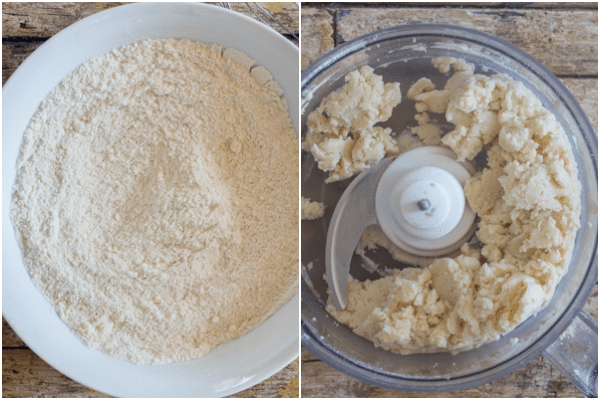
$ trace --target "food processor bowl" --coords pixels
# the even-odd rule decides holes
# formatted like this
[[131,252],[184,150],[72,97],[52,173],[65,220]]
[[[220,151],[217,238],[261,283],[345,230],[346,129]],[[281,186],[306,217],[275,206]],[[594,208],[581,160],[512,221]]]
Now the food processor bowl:
[[[318,358],[344,373],[367,383],[398,390],[418,392],[437,392],[459,390],[485,383],[511,373],[542,353],[562,370],[585,395],[597,397],[597,324],[581,309],[597,280],[597,135],[575,99],[558,79],[535,59],[513,46],[499,39],[473,30],[450,26],[424,24],[393,27],[368,34],[343,44],[321,58],[302,73],[301,90],[301,125],[305,136],[307,115],[330,93],[343,85],[346,74],[365,65],[371,66],[387,82],[400,82],[404,98],[387,122],[381,124],[397,133],[416,124],[414,102],[406,98],[406,90],[421,77],[429,77],[439,89],[449,77],[433,67],[431,59],[443,56],[463,59],[476,65],[475,72],[487,75],[501,73],[521,82],[537,96],[548,110],[554,114],[568,136],[578,167],[579,178],[582,184],[581,205],[581,222],[568,271],[559,283],[551,300],[543,309],[500,339],[472,350],[456,354],[436,353],[400,355],[375,347],[372,342],[353,333],[350,328],[336,321],[325,309],[328,296],[324,275],[327,232],[335,205],[352,179],[340,182],[325,184],[326,175],[318,169],[312,155],[306,152],[302,153],[301,184],[302,196],[326,204],[326,213],[322,218],[302,222],[302,244],[301,333],[302,345]],[[357,279],[376,279],[381,276],[362,267],[360,257],[354,255],[349,273]],[[477,170],[485,167],[485,156],[478,156],[473,161]]]

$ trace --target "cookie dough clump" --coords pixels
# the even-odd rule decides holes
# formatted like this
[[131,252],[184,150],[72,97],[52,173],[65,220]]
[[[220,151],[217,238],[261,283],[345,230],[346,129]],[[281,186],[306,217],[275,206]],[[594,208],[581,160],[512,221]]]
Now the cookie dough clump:
[[312,153],[320,169],[329,173],[326,183],[338,181],[349,178],[385,157],[387,153],[399,150],[392,136],[392,129],[373,125],[389,120],[393,109],[402,101],[399,83],[383,83],[382,77],[373,73],[373,69],[366,66],[348,74],[345,78],[346,84],[340,89],[333,92],[322,101],[318,108],[309,114],[307,122],[308,131],[301,149]]
[[457,352],[472,349],[499,338],[536,313],[550,300],[558,283],[567,270],[579,225],[581,184],[578,179],[576,163],[566,134],[556,119],[524,85],[504,75],[485,76],[474,73],[474,68],[460,59],[435,59],[434,64],[443,72],[455,69],[444,88],[438,90],[429,79],[424,78],[415,83],[408,92],[408,97],[416,101],[418,127],[415,132],[424,139],[436,142],[429,114],[444,114],[447,121],[454,124],[454,129],[439,138],[440,143],[450,147],[461,160],[470,160],[483,151],[487,151],[487,167],[468,180],[464,188],[467,201],[480,219],[476,234],[482,246],[463,245],[459,257],[437,259],[424,268],[408,268],[376,281],[361,282],[350,277],[348,307],[338,312],[330,302],[327,310],[340,321],[348,325],[358,334],[371,340],[379,347],[403,354],[446,351]]

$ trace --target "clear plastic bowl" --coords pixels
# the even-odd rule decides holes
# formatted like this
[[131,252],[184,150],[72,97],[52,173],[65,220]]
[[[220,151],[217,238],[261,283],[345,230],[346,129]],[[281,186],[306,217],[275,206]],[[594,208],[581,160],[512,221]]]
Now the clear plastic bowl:
[[[597,324],[581,309],[597,280],[597,135],[575,99],[554,75],[533,58],[511,45],[494,37],[468,29],[439,25],[416,25],[395,27],[374,32],[343,44],[321,58],[302,73],[301,90],[301,126],[305,135],[307,116],[327,94],[343,85],[345,74],[368,64],[388,82],[400,81],[404,99],[384,125],[392,127],[394,132],[400,132],[407,126],[414,126],[414,103],[406,99],[406,91],[419,77],[428,76],[439,88],[448,79],[431,65],[431,58],[442,56],[461,58],[476,65],[476,72],[485,74],[502,73],[524,83],[558,119],[567,134],[578,164],[579,178],[583,184],[581,223],[568,272],[558,286],[550,303],[537,314],[500,339],[476,349],[454,355],[447,353],[400,355],[377,348],[369,341],[353,333],[350,328],[337,322],[325,309],[324,303],[327,299],[327,286],[323,278],[325,270],[325,246],[329,221],[337,201],[351,180],[329,184],[323,184],[325,175],[317,169],[311,154],[302,152],[302,196],[326,203],[326,215],[321,219],[302,222],[302,246],[301,335],[302,345],[323,361],[346,374],[369,383],[398,390],[421,392],[434,392],[458,390],[486,383],[510,373],[542,353],[558,365],[586,395],[597,395]],[[572,339],[585,337],[587,341],[577,347],[567,344]],[[586,358],[586,365],[566,365],[561,359],[579,361]],[[566,349],[580,348],[582,355],[576,355]],[[557,347],[561,348],[561,355],[550,354]],[[560,336],[576,318],[567,334]],[[357,271],[354,262],[350,272]]]

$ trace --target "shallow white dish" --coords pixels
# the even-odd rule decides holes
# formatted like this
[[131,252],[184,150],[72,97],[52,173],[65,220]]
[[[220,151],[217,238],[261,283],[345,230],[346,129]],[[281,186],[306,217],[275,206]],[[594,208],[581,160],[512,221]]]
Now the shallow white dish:
[[2,126],[3,181],[2,185],[3,247],[2,297],[4,317],[23,341],[46,362],[67,376],[91,388],[109,395],[124,397],[222,397],[241,391],[273,375],[299,356],[299,293],[265,322],[244,336],[218,347],[200,359],[159,365],[139,365],[109,357],[103,353],[85,347],[59,318],[52,306],[34,286],[24,266],[9,215],[12,189],[16,176],[15,166],[24,130],[41,102],[56,85],[83,62],[119,47],[146,39],[183,38],[235,48],[243,51],[269,70],[284,89],[294,127],[298,133],[299,49],[271,29],[245,16],[215,6],[191,3],[138,3],[113,8],[83,19],[60,32],[45,43],[28,58],[9,79],[3,87]]

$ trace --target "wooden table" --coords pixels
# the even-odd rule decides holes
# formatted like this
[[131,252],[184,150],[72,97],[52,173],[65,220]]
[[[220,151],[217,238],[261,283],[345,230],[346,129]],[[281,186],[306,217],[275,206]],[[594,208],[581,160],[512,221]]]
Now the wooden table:
[[[520,48],[540,61],[558,77],[579,102],[597,131],[598,117],[598,36],[598,3],[574,3],[394,3],[386,5],[379,3],[303,3],[301,11],[301,45],[303,69],[336,46],[371,31],[402,24],[421,23],[435,23],[450,24],[478,30],[498,37]],[[384,389],[358,381],[343,374],[323,363],[303,348],[301,358],[301,397],[582,397],[580,392],[556,369],[541,356],[508,376],[475,388],[448,393],[426,394],[402,392]],[[585,309],[598,321],[597,285],[588,300]]]
[[[2,52],[2,84],[6,81],[15,70],[34,50],[59,31],[79,20],[95,13],[125,3],[2,3],[2,31],[3,35]],[[51,367],[26,346],[3,319],[2,330],[2,397],[109,397],[101,393],[90,389],[70,379]],[[270,378],[248,389],[230,397],[299,397],[299,358]],[[297,32],[299,23],[299,9],[292,3],[263,3],[262,5],[290,30]],[[233,10],[256,19],[255,15],[250,11],[244,3],[231,4]],[[289,37],[288,32],[273,23],[276,30]]]

